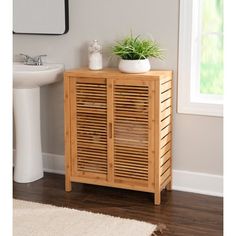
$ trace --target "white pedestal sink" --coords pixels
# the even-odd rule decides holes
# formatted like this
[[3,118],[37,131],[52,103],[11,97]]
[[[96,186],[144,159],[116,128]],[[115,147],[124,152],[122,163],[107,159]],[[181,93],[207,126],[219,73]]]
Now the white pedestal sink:
[[39,66],[26,65],[19,63],[13,63],[13,99],[14,115],[16,138],[16,151],[14,173],[14,181],[21,183],[26,183],[35,181],[43,177],[43,168],[42,159],[41,142],[40,119],[40,86],[50,84],[58,81],[62,78],[62,74],[64,70],[64,64],[47,64]]

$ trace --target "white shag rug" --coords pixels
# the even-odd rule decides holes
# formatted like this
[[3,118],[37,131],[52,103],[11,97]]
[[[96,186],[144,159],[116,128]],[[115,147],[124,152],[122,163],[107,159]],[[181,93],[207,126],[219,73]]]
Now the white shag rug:
[[159,230],[157,226],[149,223],[129,219],[125,219],[101,214],[97,214],[89,212],[43,204],[13,199],[13,228],[14,236],[147,236],[156,235]]

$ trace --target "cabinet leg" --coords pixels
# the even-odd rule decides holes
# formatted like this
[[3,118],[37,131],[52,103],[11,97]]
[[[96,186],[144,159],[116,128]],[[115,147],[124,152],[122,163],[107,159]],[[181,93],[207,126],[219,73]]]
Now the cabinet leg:
[[172,181],[170,181],[166,186],[166,188],[168,191],[172,190]]
[[70,192],[72,189],[72,185],[70,179],[66,178],[65,183],[65,191]]
[[154,204],[156,205],[160,205],[161,201],[161,193],[159,192],[155,192],[154,195]]

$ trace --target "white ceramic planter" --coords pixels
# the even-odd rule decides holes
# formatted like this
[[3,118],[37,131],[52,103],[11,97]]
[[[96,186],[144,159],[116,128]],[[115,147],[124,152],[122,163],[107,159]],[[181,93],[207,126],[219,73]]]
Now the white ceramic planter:
[[150,63],[148,59],[136,60],[127,60],[121,59],[118,67],[121,72],[128,73],[144,73],[149,71],[151,67],[150,68]]

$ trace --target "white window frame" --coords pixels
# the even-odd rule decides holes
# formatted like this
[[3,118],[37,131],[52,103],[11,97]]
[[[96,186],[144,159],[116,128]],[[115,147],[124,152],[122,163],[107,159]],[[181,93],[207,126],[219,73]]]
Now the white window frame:
[[200,54],[199,56],[200,48],[199,39],[200,25],[201,25],[199,20],[201,12],[196,9],[200,9],[201,0],[180,0],[180,8],[179,31],[179,47],[178,70],[178,100],[177,109],[179,113],[196,114],[200,115],[217,116],[223,117],[223,96],[211,95],[206,95],[200,94],[199,85],[199,68]]

